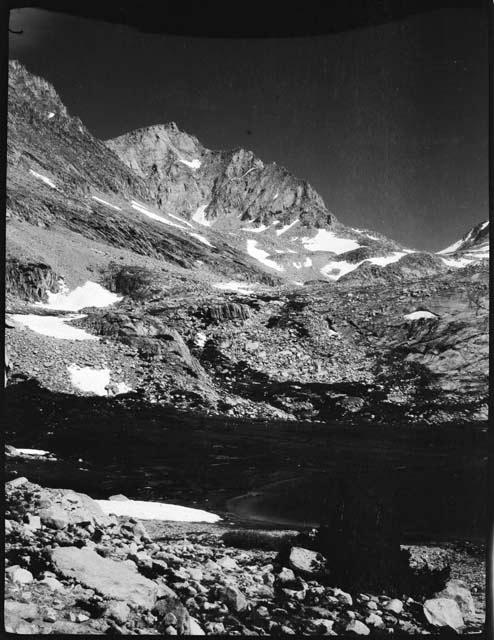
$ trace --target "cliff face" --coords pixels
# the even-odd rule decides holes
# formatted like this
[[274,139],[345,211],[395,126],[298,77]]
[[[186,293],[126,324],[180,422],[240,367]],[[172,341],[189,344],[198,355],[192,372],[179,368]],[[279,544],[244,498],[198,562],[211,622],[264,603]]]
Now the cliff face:
[[135,173],[145,179],[159,208],[165,212],[173,211],[189,219],[202,206],[205,223],[218,227],[225,218],[234,223],[252,221],[263,226],[275,220],[288,224],[299,217],[304,226],[331,228],[336,219],[326,208],[322,199],[307,182],[297,179],[285,169],[273,163],[266,165],[250,151],[239,149],[225,152],[208,150],[202,146],[196,138],[178,130],[174,122],[131,132],[106,143]]

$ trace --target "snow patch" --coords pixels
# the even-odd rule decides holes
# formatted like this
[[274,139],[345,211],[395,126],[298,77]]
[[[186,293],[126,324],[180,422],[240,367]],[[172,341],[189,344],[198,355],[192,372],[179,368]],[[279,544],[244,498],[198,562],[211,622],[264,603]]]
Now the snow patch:
[[192,220],[204,226],[211,226],[212,222],[206,218],[205,213],[206,208],[207,208],[209,203],[204,205],[199,206],[194,214],[193,213]]
[[93,199],[101,203],[114,209],[114,210],[121,211],[121,208],[97,196],[93,196],[95,195],[91,196]]
[[189,232],[189,235],[196,238],[197,239],[204,244],[212,248],[216,248],[211,244],[208,239],[201,235],[201,234]]
[[229,282],[224,282],[216,283],[212,284],[213,287],[222,290],[230,291],[234,291],[245,294],[250,294],[254,293],[253,289],[250,289],[246,284],[242,282],[231,281]]
[[268,229],[268,227],[264,225],[260,225],[259,227],[249,228],[242,228],[239,230],[255,233],[260,233]]
[[282,267],[272,260],[268,259],[269,253],[261,249],[257,248],[257,241],[253,240],[247,240],[247,252],[249,255],[268,267],[278,271],[284,271],[283,267]]
[[184,219],[171,213],[167,213],[168,216],[173,218],[176,220],[185,224],[191,228],[194,228],[194,226]]
[[293,265],[296,269],[300,269],[302,268],[302,264],[299,262],[294,262]]
[[178,160],[185,165],[194,170],[200,168],[202,163],[199,159],[187,160],[179,156]]
[[321,274],[330,279],[335,281],[344,275],[356,269],[361,263],[351,263],[344,261],[332,261],[320,269]]
[[220,516],[212,513],[197,509],[164,503],[135,500],[95,500],[99,505],[105,514],[132,517],[145,520],[153,520],[183,522],[204,522],[213,523],[221,520]]
[[52,119],[55,115],[55,113],[53,112],[49,112],[47,115],[47,119]]
[[[377,257],[367,259],[361,262],[370,262],[379,266],[385,266],[388,264],[396,262],[400,260],[406,253],[404,252],[395,252],[387,256]],[[363,263],[358,263],[361,264]]]
[[306,267],[311,267],[312,265],[312,259],[309,257],[307,257],[305,261],[303,266]]
[[281,229],[277,230],[276,231],[276,235],[279,236],[281,235],[296,225],[299,221],[298,218],[291,223],[282,227]]
[[52,188],[56,189],[57,188],[54,182],[49,178],[31,169],[30,168],[30,172],[33,176],[42,181],[48,185]]
[[82,392],[91,393],[101,396],[107,395],[107,391],[106,387],[110,384],[110,369],[106,368],[102,369],[97,369],[89,367],[80,367],[76,365],[71,365],[67,367],[71,379],[72,385]]
[[39,334],[59,339],[70,340],[98,340],[97,336],[88,333],[82,329],[66,324],[72,320],[84,318],[86,315],[72,315],[67,317],[49,316],[42,316],[31,314],[24,315],[20,314],[15,314],[11,316],[13,320],[18,322]]
[[14,448],[16,449],[16,453],[18,453],[22,455],[43,457],[52,455],[54,455],[49,452],[45,450],[26,448]]
[[435,318],[439,317],[435,314],[425,310],[420,310],[404,315],[404,318],[408,320],[416,320],[424,318]]
[[324,229],[319,229],[316,235],[312,238],[302,238],[302,242],[305,248],[310,251],[322,251],[331,252],[337,254],[341,254],[358,248],[362,246],[352,239],[337,237],[335,233]]
[[124,298],[109,291],[97,283],[88,281],[83,285],[76,288],[72,291],[68,291],[66,287],[58,293],[47,292],[48,299],[48,303],[36,303],[36,306],[54,310],[77,311],[86,307],[95,307],[102,308],[120,301]]
[[183,225],[178,225],[168,220],[162,216],[152,212],[146,208],[141,204],[133,200],[131,202],[131,207],[147,216],[152,219],[172,227],[178,228],[182,230],[186,230],[186,227],[182,226]]
[[443,262],[449,267],[456,268],[462,268],[473,262],[473,260],[471,260],[464,258],[453,259],[453,258],[448,259],[446,258],[442,258]]

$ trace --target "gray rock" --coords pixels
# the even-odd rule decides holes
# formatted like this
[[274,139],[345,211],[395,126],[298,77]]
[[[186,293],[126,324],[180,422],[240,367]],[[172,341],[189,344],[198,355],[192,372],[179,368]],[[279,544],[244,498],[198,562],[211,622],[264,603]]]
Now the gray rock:
[[358,620],[354,619],[346,626],[345,631],[348,633],[352,633],[356,635],[370,635],[370,629],[365,624]]
[[75,547],[55,548],[51,555],[51,559],[57,571],[65,577],[73,578],[85,586],[110,599],[121,600],[150,610],[156,601],[157,587],[155,583],[141,575],[124,563],[111,560],[107,558],[103,558],[95,552],[86,548],[79,549]]
[[31,572],[17,565],[9,567],[5,570],[5,575],[13,582],[17,584],[30,584],[33,580],[33,576]]
[[10,616],[20,618],[24,620],[31,621],[35,620],[38,616],[39,613],[36,604],[20,602],[13,600],[5,600],[4,606],[4,610],[5,616]]
[[277,574],[277,580],[279,584],[286,588],[292,588],[296,583],[296,577],[294,573],[291,569],[285,567]]
[[440,597],[426,600],[423,606],[423,612],[428,622],[432,625],[438,627],[449,627],[457,631],[463,627],[464,623],[461,611],[456,601],[450,598]]
[[69,523],[69,518],[67,512],[58,506],[54,505],[53,506],[40,510],[39,515],[42,524],[48,527],[61,530],[66,528]]
[[383,608],[387,611],[389,611],[398,615],[403,611],[403,604],[401,600],[395,598],[386,603]]
[[5,483],[5,490],[16,488],[25,484],[29,482],[27,478],[23,477],[18,477],[20,478],[15,478]]
[[160,628],[168,633],[167,629],[171,626],[171,620],[175,621],[173,626],[182,636],[183,634],[190,635],[190,617],[187,610],[177,597],[174,595],[159,599],[156,603],[153,609],[153,613],[157,617]]
[[39,530],[41,527],[41,521],[40,517],[36,515],[28,514],[26,517],[26,521],[24,525],[27,529],[34,531]]
[[247,607],[247,601],[245,597],[241,591],[236,587],[232,585],[227,585],[218,589],[218,599],[227,605],[231,611],[235,612],[239,612],[244,611]]
[[129,501],[129,498],[122,494],[115,494],[117,495],[110,496],[108,499],[111,501]]
[[40,584],[46,585],[48,588],[54,591],[61,591],[65,590],[65,588],[63,584],[57,579],[53,577],[48,576],[41,580]]
[[130,609],[128,605],[124,602],[120,601],[112,601],[108,606],[105,613],[119,624],[125,624],[127,621],[130,613]]
[[365,623],[373,627],[383,627],[384,625],[383,619],[378,615],[376,613],[372,613],[365,619]]
[[190,620],[190,635],[197,636],[206,635],[199,623],[195,618],[191,617]]
[[238,567],[237,563],[234,559],[227,556],[224,557],[217,560],[217,565],[226,570],[233,570],[238,569]]
[[446,584],[444,589],[440,592],[435,594],[437,598],[441,598],[441,597],[454,599],[459,607],[464,619],[469,620],[474,619],[476,615],[474,601],[471,593],[464,582],[460,580],[449,580]]
[[306,577],[315,577],[319,576],[323,573],[325,562],[323,556],[317,552],[300,547],[292,547],[290,553],[288,563],[290,567],[294,572]]

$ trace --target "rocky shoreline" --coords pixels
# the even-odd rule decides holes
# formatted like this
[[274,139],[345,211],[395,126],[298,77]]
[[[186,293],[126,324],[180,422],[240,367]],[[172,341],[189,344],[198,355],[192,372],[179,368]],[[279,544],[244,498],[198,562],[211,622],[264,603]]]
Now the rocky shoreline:
[[448,628],[461,632],[481,632],[483,621],[483,558],[479,555],[467,571],[467,558],[472,560],[475,554],[423,546],[409,547],[413,566],[441,569],[450,564],[449,577],[439,591],[422,595],[387,593],[349,593],[332,584],[324,558],[310,547],[310,537],[296,532],[234,530],[226,523],[211,524],[146,521],[104,514],[99,504],[87,496],[68,490],[43,488],[22,477],[6,482],[6,542],[5,629],[14,634],[67,634],[242,635],[371,635],[442,633]]

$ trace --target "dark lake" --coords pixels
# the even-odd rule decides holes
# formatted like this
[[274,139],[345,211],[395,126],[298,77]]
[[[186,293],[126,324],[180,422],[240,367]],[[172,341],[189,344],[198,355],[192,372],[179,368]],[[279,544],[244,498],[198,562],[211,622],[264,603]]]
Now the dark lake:
[[122,492],[130,498],[172,502],[217,512],[229,521],[257,526],[316,526],[329,501],[337,494],[339,478],[356,485],[384,481],[396,494],[405,542],[485,538],[487,517],[487,432],[477,425],[414,428],[397,425],[356,427],[346,425],[282,422],[262,423],[184,415],[134,401],[77,397],[48,392],[26,382],[8,387],[6,395],[6,442],[15,446],[46,449],[58,456],[59,462],[28,462],[6,459],[7,480],[15,472],[47,486],[71,488],[101,499]]

